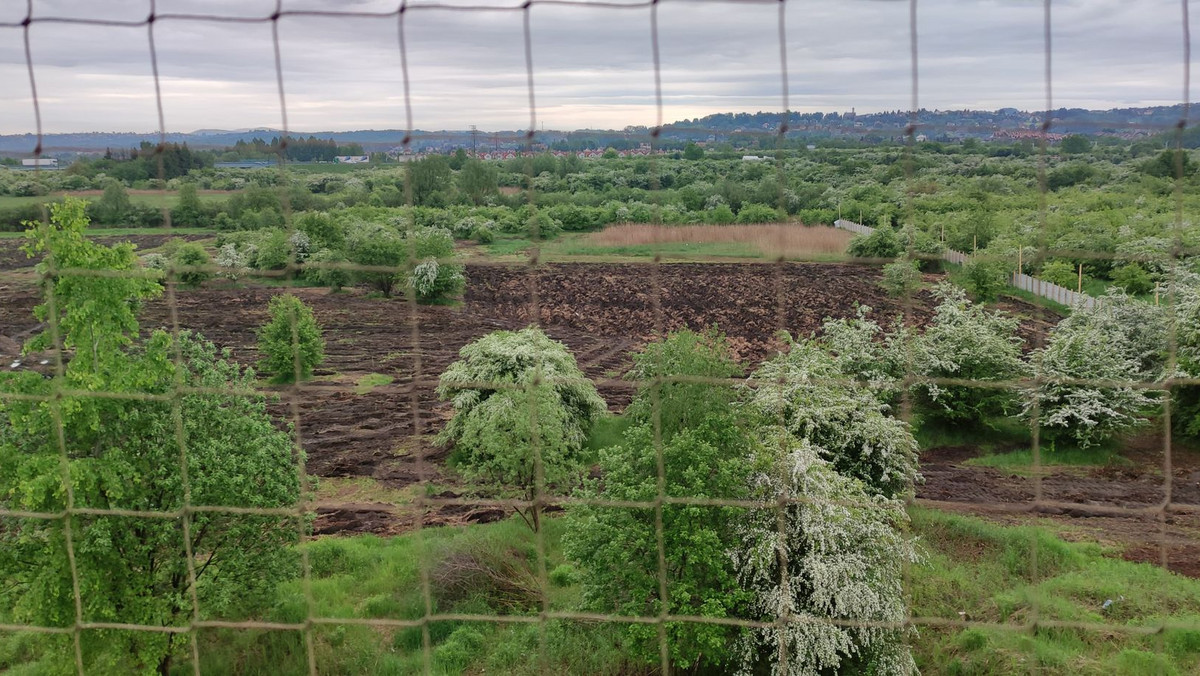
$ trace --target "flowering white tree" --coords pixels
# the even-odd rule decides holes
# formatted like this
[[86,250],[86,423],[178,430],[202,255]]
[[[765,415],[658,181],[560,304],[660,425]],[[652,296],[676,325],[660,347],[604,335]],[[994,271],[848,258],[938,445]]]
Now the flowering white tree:
[[1011,390],[992,385],[979,385],[975,383],[1002,383],[1022,378],[1026,371],[1021,355],[1021,338],[1015,334],[1020,320],[1003,313],[990,311],[968,300],[964,290],[944,283],[935,292],[941,299],[932,321],[922,336],[916,339],[913,350],[913,372],[931,378],[966,380],[967,384],[950,384],[931,382],[918,384],[915,389],[933,414],[951,421],[981,421],[993,415],[1006,415],[1013,407],[1014,397]]
[[903,325],[900,316],[896,317],[890,330],[886,331],[869,316],[872,311],[871,306],[859,305],[854,319],[826,319],[823,325],[820,341],[833,355],[836,363],[842,372],[871,386],[883,401],[890,403],[898,396],[900,388],[899,382],[910,368],[912,341],[911,331]]
[[837,362],[817,344],[810,342],[792,342],[789,350],[766,362],[752,374],[748,382],[750,404],[770,421],[781,425],[796,438],[809,441],[838,472],[861,480],[873,491],[892,496],[908,491],[917,477],[917,444],[907,424],[885,414],[888,407],[878,399],[870,388],[858,384],[838,367]]
[[767,621],[783,618],[786,624],[747,630],[739,642],[740,674],[757,674],[765,661],[773,676],[818,676],[856,665],[864,672],[900,676],[918,673],[905,639],[907,611],[903,591],[903,567],[919,559],[915,543],[898,530],[908,520],[901,501],[873,494],[858,480],[841,475],[823,458],[823,451],[806,440],[796,442],[780,431],[777,436],[788,448],[769,468],[753,477],[754,490],[759,499],[800,498],[796,503],[784,508],[782,524],[774,510],[760,510],[746,522],[742,534],[744,546],[731,552],[741,585],[752,592],[751,608],[756,618]]
[[1144,414],[1156,404],[1156,396],[1136,385],[1140,382],[1152,382],[1162,375],[1162,354],[1165,347],[1165,324],[1160,312],[1152,305],[1131,299],[1122,292],[1113,291],[1092,308],[1078,306],[1052,330],[1047,346],[1033,355],[1032,365],[1039,382],[1030,390],[1021,414],[1027,419],[1037,418],[1037,422],[1050,433],[1066,436],[1082,447],[1088,447],[1113,435],[1136,427],[1144,422]]

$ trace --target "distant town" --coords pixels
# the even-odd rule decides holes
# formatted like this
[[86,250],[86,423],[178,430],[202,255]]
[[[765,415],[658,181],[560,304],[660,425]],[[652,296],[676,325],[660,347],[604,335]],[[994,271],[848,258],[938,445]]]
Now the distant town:
[[[623,157],[682,149],[687,144],[720,145],[739,150],[771,150],[782,144],[789,147],[829,144],[878,144],[914,142],[958,143],[974,139],[980,142],[1059,141],[1072,134],[1132,141],[1169,135],[1186,118],[1183,105],[1105,110],[1057,109],[1049,113],[1005,108],[993,111],[947,110],[892,111],[869,113],[846,112],[781,114],[777,112],[725,113],[672,122],[657,132],[646,126],[629,126],[619,130],[512,130],[486,131],[476,129],[431,131],[379,130],[290,132],[288,138],[323,144],[312,157],[297,160],[347,163],[396,160],[415,155],[452,153],[459,149],[482,159],[506,159],[530,152],[598,156],[611,148]],[[76,157],[122,153],[146,143],[178,143],[199,150],[224,150],[219,162],[250,166],[271,161],[283,132],[279,129],[259,128],[236,130],[203,130],[187,133],[85,132],[44,134],[39,145],[35,134],[0,135],[0,155],[11,167],[18,158],[32,160],[18,165],[32,168],[53,168]],[[256,158],[256,149],[266,154]]]

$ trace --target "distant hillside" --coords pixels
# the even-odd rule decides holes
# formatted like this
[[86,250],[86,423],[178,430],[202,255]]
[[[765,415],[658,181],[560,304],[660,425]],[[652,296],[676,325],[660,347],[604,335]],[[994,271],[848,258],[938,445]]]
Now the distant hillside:
[[[1108,135],[1131,139],[1155,135],[1173,127],[1183,115],[1183,105],[1095,110],[1061,108],[1052,112],[1051,133],[1060,134]],[[1032,131],[1038,129],[1045,118],[1044,113],[1005,108],[994,111],[918,111],[918,131],[932,139],[990,138],[998,132]],[[788,119],[789,137],[877,139],[900,136],[911,120],[908,111],[894,111],[875,113],[792,113]],[[738,135],[774,134],[782,120],[779,112],[724,113],[670,123],[664,127],[662,138],[669,141],[716,141],[737,140]],[[414,150],[447,150],[459,147],[512,148],[524,145],[525,136],[522,130],[494,131],[445,130],[413,132],[411,145]],[[98,153],[108,149],[136,148],[142,141],[158,142],[158,133],[110,132],[46,134],[43,139],[44,154]],[[264,140],[281,135],[278,129],[261,128],[233,130],[203,129],[188,133],[168,133],[165,140],[201,149],[226,147],[258,138]],[[541,145],[594,147],[647,134],[646,127],[628,127],[622,130],[539,131],[535,140]],[[394,151],[401,146],[406,133],[403,129],[341,131],[293,132],[293,136],[328,138],[342,144],[359,143],[368,151]],[[29,154],[37,144],[34,134],[0,135],[0,154]]]

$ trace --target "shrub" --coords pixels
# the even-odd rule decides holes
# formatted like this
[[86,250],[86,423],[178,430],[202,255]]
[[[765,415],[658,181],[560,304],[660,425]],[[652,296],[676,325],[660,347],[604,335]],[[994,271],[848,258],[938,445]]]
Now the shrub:
[[579,582],[579,572],[575,567],[569,564],[561,564],[550,571],[548,575],[549,581],[556,586],[561,587],[570,586]]
[[192,242],[180,244],[171,257],[171,262],[174,267],[182,269],[175,274],[176,279],[185,286],[197,286],[212,277],[211,271],[195,268],[202,268],[211,264],[211,259],[208,253],[200,244]]
[[403,276],[403,266],[407,260],[410,247],[395,229],[378,223],[358,223],[349,230],[346,241],[346,256],[350,262],[360,266],[369,266],[383,269],[369,270],[355,270],[353,276],[356,281],[367,284],[381,293],[386,297],[390,297],[396,284]]
[[270,229],[262,231],[257,243],[256,267],[261,270],[277,270],[285,268],[288,264],[291,257],[291,252],[287,232],[279,229]]
[[773,207],[763,204],[747,204],[742,206],[737,215],[737,223],[762,223],[777,222],[781,220],[779,212]]
[[1149,273],[1138,263],[1129,263],[1114,270],[1112,277],[1114,284],[1123,289],[1129,294],[1140,295],[1150,292],[1154,287],[1154,283]]
[[448,231],[435,228],[418,228],[406,234],[406,239],[410,241],[412,252],[420,261],[412,270],[408,276],[408,285],[413,289],[418,302],[427,303],[441,300],[460,292],[465,284],[462,265],[447,261],[454,256],[454,242]]
[[886,331],[876,322],[868,318],[873,308],[865,306],[858,306],[855,319],[826,319],[822,326],[821,341],[824,347],[832,353],[840,371],[848,376],[864,382],[872,388],[884,403],[892,403],[899,393],[898,382],[909,371],[910,349],[912,337],[901,316],[895,317],[890,331]]
[[918,673],[903,629],[866,626],[871,623],[900,624],[907,618],[903,580],[906,565],[919,560],[914,542],[899,531],[908,521],[901,501],[873,498],[860,482],[835,472],[820,449],[806,442],[788,444],[786,453],[777,453],[767,470],[757,473],[750,482],[759,489],[754,498],[769,501],[801,495],[805,501],[785,507],[782,522],[774,510],[755,510],[741,526],[737,546],[731,553],[742,587],[751,591],[750,617],[768,622],[782,616],[799,616],[809,620],[747,630],[736,645],[742,673],[764,673],[762,667],[769,664],[771,673],[782,673],[778,661],[781,646],[786,646],[791,674],[840,673],[852,664],[854,673],[905,675]]
[[850,382],[832,357],[814,342],[790,342],[790,349],[765,362],[748,380],[748,401],[766,420],[777,421],[796,439],[809,442],[838,473],[861,480],[870,490],[890,497],[909,491],[917,475],[917,445],[906,422],[885,415],[886,407],[869,388]]
[[1050,261],[1043,265],[1037,276],[1041,280],[1070,289],[1076,289],[1078,285],[1077,269],[1066,261],[1055,260]]
[[305,269],[305,277],[316,284],[327,286],[336,291],[350,283],[350,271],[344,268],[334,266],[347,263],[347,259],[341,251],[329,249],[321,249],[311,256]]
[[903,258],[883,266],[883,277],[880,284],[889,294],[894,297],[910,295],[920,287],[921,281],[921,274],[919,268],[919,261],[913,259]]
[[[642,352],[634,355],[634,367],[629,374],[634,380],[650,383],[634,399],[626,410],[626,416],[638,424],[653,424],[656,407],[662,436],[666,440],[677,431],[694,426],[713,411],[724,411],[737,397],[734,388],[703,381],[728,379],[741,375],[741,367],[732,359],[727,339],[714,328],[702,333],[685,329],[671,334],[662,340],[647,344]],[[699,383],[689,379],[702,379]]]
[[894,230],[889,227],[881,225],[868,235],[857,235],[851,240],[847,251],[850,256],[860,258],[890,259],[899,256],[903,250]]
[[169,260],[163,253],[148,253],[140,256],[142,266],[147,269],[154,270],[165,271],[169,265]]
[[994,301],[1008,285],[1010,269],[1007,263],[1001,261],[973,258],[963,265],[963,281],[966,289],[974,299],[980,302]]
[[265,373],[271,374],[276,382],[290,382],[311,377],[314,368],[324,360],[324,340],[311,308],[294,295],[282,294],[272,298],[268,304],[269,321],[258,330],[258,348],[263,357],[259,365]]
[[[1032,419],[1036,400],[1039,425],[1052,437],[1065,437],[1084,448],[1143,424],[1143,414],[1156,404],[1156,397],[1134,384],[1154,380],[1161,376],[1166,342],[1166,326],[1159,309],[1118,292],[1101,298],[1099,304],[1091,308],[1078,306],[1051,331],[1048,344],[1032,356],[1034,372],[1044,381],[1031,390],[1022,414],[1027,419]],[[1073,381],[1100,381],[1078,383]]]
[[487,224],[493,224],[490,221],[477,227],[470,235],[473,240],[479,244],[488,244],[494,242],[495,236],[493,227]]
[[[913,351],[915,372],[930,378],[958,379],[976,382],[1003,382],[1020,378],[1026,372],[1021,356],[1021,339],[1015,334],[1020,321],[1001,312],[992,312],[968,300],[962,290],[944,283],[936,292],[940,299],[933,319],[923,335],[916,339]],[[950,385],[931,382],[916,385],[916,389],[926,411],[936,417],[951,421],[985,422],[989,417],[1008,414],[1013,405],[1014,396],[1009,389],[975,385]]]
[[[551,339],[535,326],[518,331],[495,331],[461,348],[458,361],[451,364],[439,378],[438,397],[451,402],[455,411],[438,438],[442,443],[454,442],[460,470],[467,478],[483,482],[498,491],[514,491],[528,501],[533,499],[541,488],[573,485],[582,469],[580,454],[593,422],[607,407],[564,344]],[[518,512],[536,530],[540,517],[534,506]],[[540,457],[543,484],[538,486],[536,470]]]
[[214,261],[217,266],[223,268],[221,275],[235,282],[246,270],[249,266],[252,253],[245,248],[239,248],[233,241],[220,246]]

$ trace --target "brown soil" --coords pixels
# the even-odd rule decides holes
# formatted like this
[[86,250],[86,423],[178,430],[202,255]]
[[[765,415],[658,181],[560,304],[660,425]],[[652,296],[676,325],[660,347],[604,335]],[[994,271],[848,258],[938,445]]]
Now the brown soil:
[[[437,493],[421,518],[425,525],[491,521],[505,515],[501,508],[476,505],[445,466],[447,452],[432,441],[451,411],[435,395],[436,378],[466,343],[494,329],[516,329],[535,321],[571,349],[614,411],[624,408],[634,391],[621,380],[631,365],[630,354],[657,332],[717,325],[729,335],[740,359],[749,367],[774,351],[778,329],[806,336],[818,330],[824,318],[852,316],[856,303],[870,304],[881,318],[903,312],[911,325],[928,321],[932,299],[923,293],[909,308],[879,292],[877,269],[853,265],[782,263],[778,264],[558,264],[534,266],[471,265],[468,290],[460,307],[413,307],[401,300],[370,299],[358,292],[331,294],[323,289],[291,289],[311,304],[327,338],[327,359],[312,380],[293,389],[281,389],[276,413],[297,422],[310,473],[322,477],[372,477],[389,488],[402,489],[423,482]],[[969,446],[930,450],[923,458],[924,484],[918,488],[918,502],[1008,523],[1028,523],[1032,518],[1059,527],[1065,537],[1096,540],[1120,546],[1128,559],[1168,564],[1173,570],[1200,577],[1200,454],[1178,449],[1172,453],[1170,504],[1166,504],[1162,441],[1149,437],[1129,449],[1130,465],[1096,468],[1047,468],[1039,478],[961,464],[977,452]],[[247,365],[257,360],[253,330],[264,321],[267,302],[281,288],[236,288],[215,283],[206,288],[178,292],[175,315],[181,328],[195,328]],[[333,502],[318,504],[317,533],[399,533],[414,527],[418,514],[411,505]],[[0,336],[25,337],[34,329],[35,288],[28,282],[0,281]],[[1043,310],[1012,299],[1010,309],[1030,319],[1024,328],[1029,339],[1036,341],[1051,319]],[[146,328],[172,324],[166,298],[148,304],[142,319]],[[354,393],[356,379],[371,372],[392,375],[396,379],[365,394]]]

